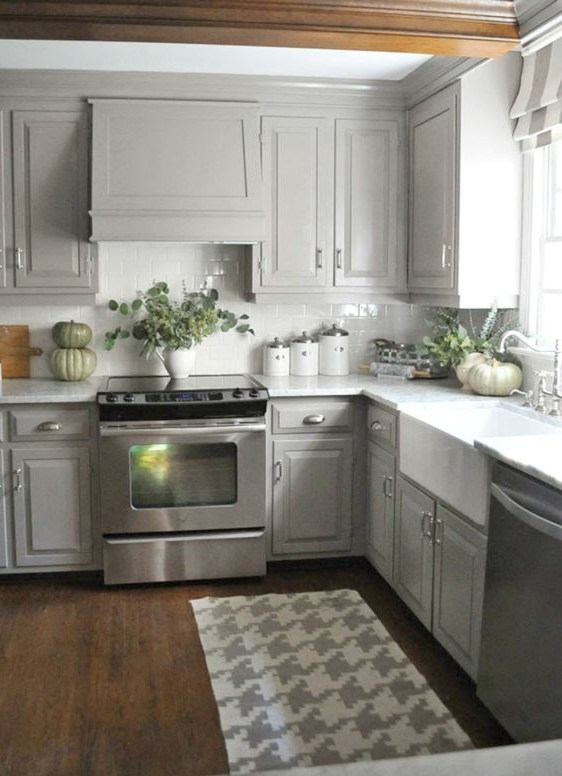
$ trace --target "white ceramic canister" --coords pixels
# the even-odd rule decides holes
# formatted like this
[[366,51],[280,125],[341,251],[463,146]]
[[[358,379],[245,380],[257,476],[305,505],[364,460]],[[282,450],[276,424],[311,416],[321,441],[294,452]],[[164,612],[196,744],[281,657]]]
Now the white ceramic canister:
[[293,338],[290,345],[291,353],[291,374],[298,376],[313,376],[318,374],[318,342],[310,335],[305,330],[301,336]]
[[263,367],[264,375],[269,376],[289,376],[290,356],[289,346],[276,336],[273,341],[265,344],[263,350]]
[[320,374],[331,375],[345,375],[349,374],[349,332],[333,324],[331,328],[327,328],[320,332],[319,339],[319,370]]

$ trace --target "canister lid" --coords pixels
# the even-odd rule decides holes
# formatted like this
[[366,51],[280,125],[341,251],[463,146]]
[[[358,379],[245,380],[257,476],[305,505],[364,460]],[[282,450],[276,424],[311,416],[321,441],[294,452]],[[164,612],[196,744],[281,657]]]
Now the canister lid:
[[275,337],[273,341],[266,344],[266,347],[271,348],[279,349],[288,347],[279,337]]
[[321,333],[322,336],[331,336],[340,337],[349,336],[349,332],[342,328],[340,328],[334,323],[331,328],[323,330]]
[[307,333],[309,332],[303,331],[302,335],[298,337],[293,338],[290,342],[299,343],[311,343],[316,342],[315,338],[312,336]]

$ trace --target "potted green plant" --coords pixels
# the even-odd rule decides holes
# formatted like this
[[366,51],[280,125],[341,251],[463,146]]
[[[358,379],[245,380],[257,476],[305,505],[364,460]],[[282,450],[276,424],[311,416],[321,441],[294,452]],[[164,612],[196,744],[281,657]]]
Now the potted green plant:
[[423,338],[424,351],[429,354],[443,367],[452,367],[464,388],[468,386],[468,374],[473,367],[486,363],[494,356],[497,343],[502,333],[511,328],[517,328],[519,324],[507,311],[503,311],[494,306],[488,312],[482,325],[478,330],[474,324],[472,312],[469,313],[469,328],[460,323],[458,310],[447,308],[439,309],[432,320],[427,322],[433,332]]
[[238,316],[228,310],[218,307],[218,292],[214,289],[206,289],[196,292],[188,292],[184,285],[180,300],[170,300],[170,290],[166,281],[159,281],[147,290],[139,293],[132,302],[109,300],[108,309],[120,313],[128,321],[105,333],[104,349],[112,350],[118,340],[133,337],[143,342],[141,354],[147,357],[155,355],[161,359],[171,377],[176,379],[187,377],[193,367],[196,346],[206,337],[218,331],[226,332],[233,329],[241,333],[255,333],[249,324],[239,322],[248,320],[249,316],[245,314]]

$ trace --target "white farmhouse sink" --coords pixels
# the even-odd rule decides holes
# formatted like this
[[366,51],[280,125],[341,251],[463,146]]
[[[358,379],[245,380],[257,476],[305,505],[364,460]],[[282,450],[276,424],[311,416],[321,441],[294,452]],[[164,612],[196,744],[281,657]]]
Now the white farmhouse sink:
[[518,407],[511,408],[499,402],[459,402],[411,404],[402,409],[400,415],[400,471],[405,475],[478,524],[483,526],[486,521],[489,481],[489,460],[486,454],[473,447],[476,438],[562,434],[562,424]]

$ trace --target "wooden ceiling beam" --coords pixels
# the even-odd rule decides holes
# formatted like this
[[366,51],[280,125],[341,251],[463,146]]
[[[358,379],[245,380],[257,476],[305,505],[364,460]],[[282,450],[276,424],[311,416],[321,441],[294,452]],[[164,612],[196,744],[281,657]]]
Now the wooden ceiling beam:
[[350,0],[205,0],[168,0],[159,3],[149,0],[80,2],[76,0],[4,0],[0,5],[0,38],[72,40],[94,40],[277,46],[392,51],[462,56],[495,57],[515,48],[520,42],[513,0]]

